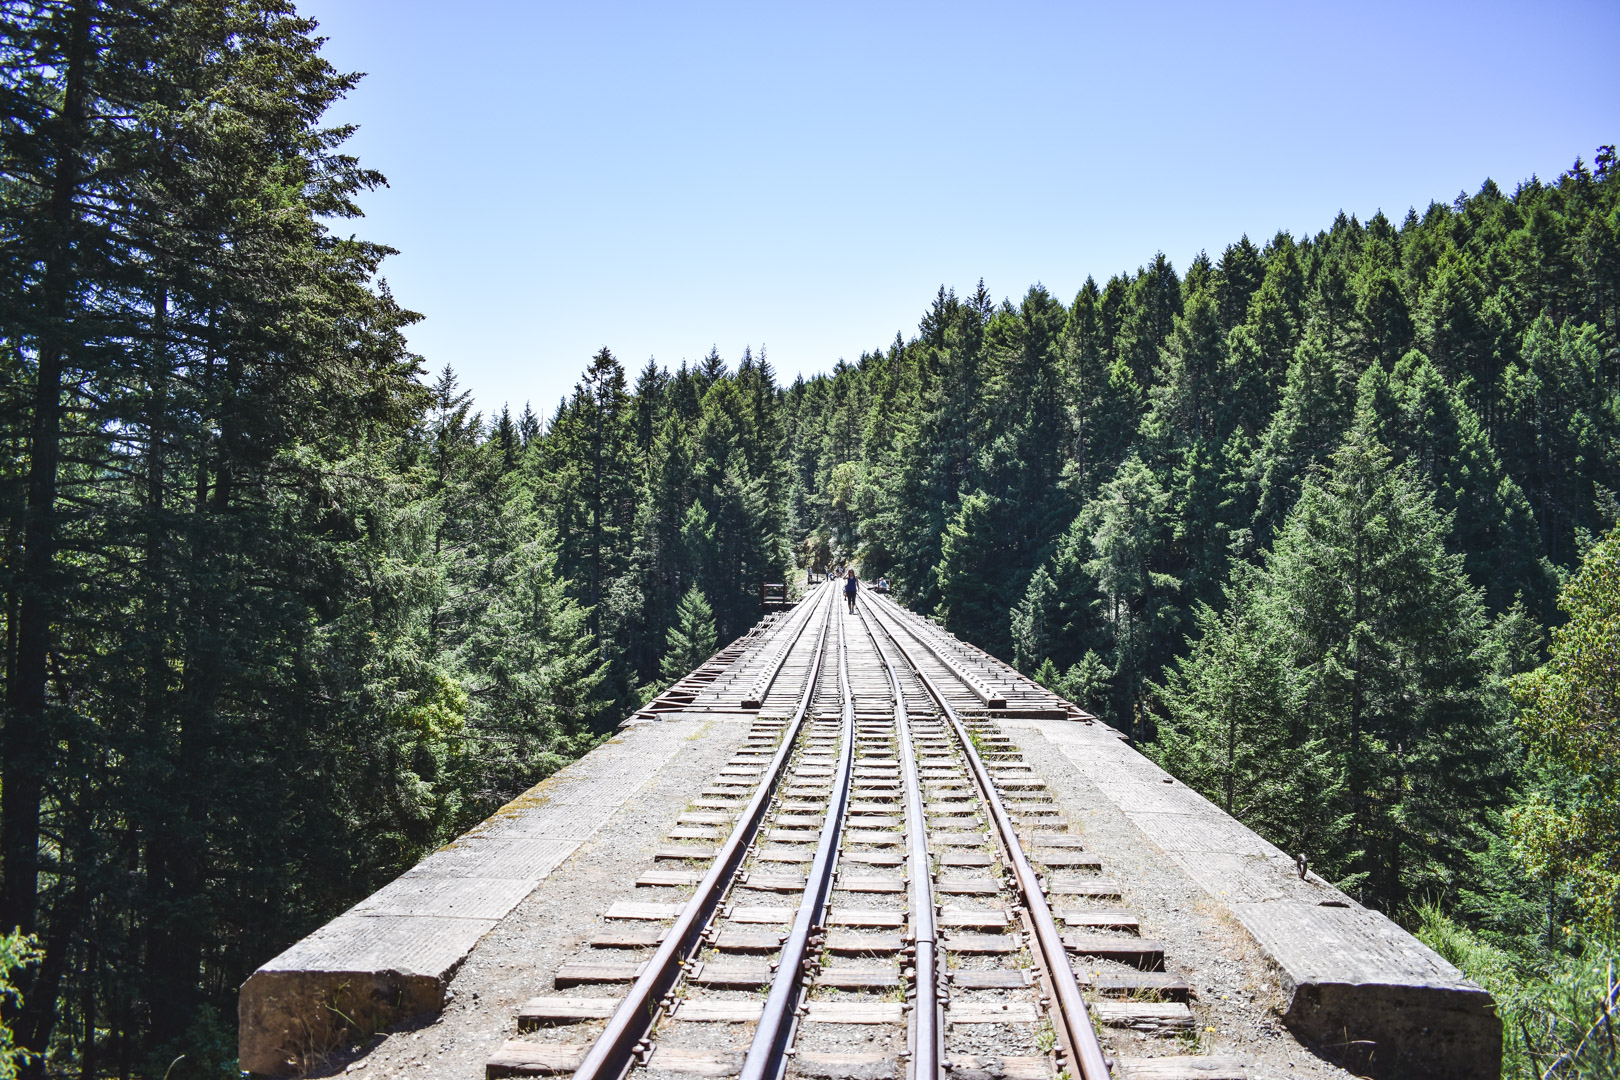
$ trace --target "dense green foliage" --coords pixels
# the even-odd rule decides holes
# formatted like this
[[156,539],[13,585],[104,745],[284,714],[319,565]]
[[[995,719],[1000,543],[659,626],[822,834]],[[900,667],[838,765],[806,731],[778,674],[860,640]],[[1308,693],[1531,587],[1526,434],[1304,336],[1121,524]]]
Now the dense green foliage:
[[1317,236],[1238,242],[1177,272],[1163,256],[1063,303],[1038,285],[1016,303],[940,290],[915,335],[786,391],[793,506],[804,549],[860,559],[867,575],[887,574],[907,601],[1122,729],[1201,792],[1363,900],[1417,926],[1472,968],[1489,954],[1512,967],[1510,1066],[1561,1075],[1610,1075],[1568,1038],[1602,1002],[1620,832],[1613,805],[1613,541],[1599,544],[1560,613],[1558,591],[1596,537],[1614,527],[1620,462],[1620,167],[1610,146],[1550,184],[1532,180],[1510,194],[1492,184],[1403,220],[1339,218]]
[[1620,1054],[1616,1048],[1620,1035],[1620,959],[1613,948],[1588,940],[1563,948],[1532,951],[1497,944],[1466,928],[1433,905],[1426,905],[1420,911],[1419,937],[1492,993],[1504,1022],[1503,1074],[1510,1077],[1559,1078],[1610,1080],[1620,1076]]
[[[27,1066],[119,1075],[174,1076],[234,1075],[234,990],[255,966],[584,750],[658,679],[666,631],[682,633],[693,655],[754,622],[758,580],[780,576],[788,559],[786,477],[777,393],[762,356],[729,375],[717,356],[673,376],[650,367],[634,391],[605,349],[545,430],[536,416],[481,418],[447,371],[428,388],[400,333],[415,317],[397,306],[376,274],[389,249],[331,230],[381,178],[341,152],[349,130],[320,127],[323,112],[355,83],[322,61],[312,27],[281,0],[61,1],[0,7],[0,514],[4,711],[0,923],[38,936],[44,955],[21,966],[7,1020],[20,1046],[48,1052]],[[695,587],[713,603],[712,622],[679,599]]]
[[[0,937],[0,1004],[12,1011],[22,1004],[21,996],[12,981],[13,973],[20,969],[41,959],[36,939],[15,931]],[[22,1067],[30,1063],[34,1055],[30,1050],[16,1043],[14,1034],[9,1026],[0,1024],[0,1080],[15,1080]]]
[[676,610],[676,623],[667,631],[666,650],[659,666],[663,681],[672,683],[678,680],[707,660],[716,650],[716,635],[712,609],[697,586],[693,585],[680,600]]
[[1063,301],[1037,285],[1017,303],[939,290],[913,337],[780,389],[763,354],[630,373],[603,347],[551,417],[478,414],[449,369],[429,380],[401,334],[411,322],[378,276],[389,250],[332,229],[381,178],[341,152],[348,129],[321,127],[323,112],[355,83],[321,60],[312,27],[281,0],[51,0],[0,7],[0,571],[5,733],[0,745],[0,926],[38,939],[0,938],[0,966],[16,968],[8,1020],[33,1069],[122,1075],[229,1075],[234,990],[253,967],[588,747],[618,719],[754,623],[760,582],[854,559],[913,604],[1123,729],[1199,790],[1363,899],[1405,919],[1503,995],[1515,1068],[1603,1076],[1590,1039],[1615,913],[1616,492],[1620,479],[1620,173],[1610,148],[1551,183],[1494,186],[1394,222],[1342,216],[1318,236],[1239,242],[1178,272],[1164,256]]
[[1620,530],[1619,526],[1591,547],[1558,601],[1568,621],[1552,629],[1550,655],[1543,665],[1514,677],[1509,685],[1522,707],[1516,718],[1529,756],[1520,796],[1506,817],[1506,834],[1475,855],[1475,872],[1463,887],[1455,913],[1429,902],[1419,906],[1420,936],[1494,993],[1504,1019],[1506,1073],[1518,1076],[1620,1078],[1620,949],[1616,949],[1616,916],[1620,909],[1620,792],[1614,760],[1620,692]]
[[[1462,556],[1445,551],[1446,520],[1410,465],[1395,466],[1366,423],[1358,423],[1320,476],[1310,478],[1259,567],[1247,569],[1229,598],[1226,620],[1203,608],[1203,632],[1188,655],[1169,670],[1160,692],[1167,713],[1155,748],[1164,765],[1204,790],[1280,786],[1287,794],[1266,809],[1229,802],[1225,808],[1254,823],[1283,811],[1265,830],[1290,850],[1304,852],[1342,885],[1398,909],[1417,895],[1442,891],[1466,868],[1476,836],[1475,812],[1501,800],[1510,746],[1494,664],[1502,649],[1478,591],[1467,582]],[[1250,737],[1235,738],[1231,726],[1245,722],[1259,725]],[[1234,743],[1253,757],[1238,761]]]
[[1620,743],[1620,532],[1619,528],[1593,547],[1560,600],[1569,622],[1553,629],[1551,655],[1546,665],[1519,677],[1515,690],[1524,708],[1519,719],[1533,762],[1567,782],[1541,786],[1514,815],[1514,833],[1527,854],[1531,871],[1540,879],[1572,878],[1578,901],[1591,921],[1612,931],[1620,920],[1620,819],[1620,766],[1615,755]]
[[[455,766],[463,694],[414,642],[438,569],[389,557],[422,537],[387,495],[388,457],[419,412],[422,395],[399,332],[412,318],[370,282],[387,249],[335,235],[319,222],[354,215],[353,197],[381,180],[336,151],[346,132],[318,128],[318,116],[353,83],[320,60],[306,24],[275,3],[147,5],[84,2],[6,5],[0,18],[0,176],[0,306],[6,618],[2,924],[38,933],[46,955],[19,978],[25,1002],[12,1021],[19,1041],[125,1071],[176,1043],[266,951],[352,895],[351,878],[374,881],[412,856],[457,810],[439,775]],[[377,831],[382,847],[363,853],[345,841],[357,824]]]

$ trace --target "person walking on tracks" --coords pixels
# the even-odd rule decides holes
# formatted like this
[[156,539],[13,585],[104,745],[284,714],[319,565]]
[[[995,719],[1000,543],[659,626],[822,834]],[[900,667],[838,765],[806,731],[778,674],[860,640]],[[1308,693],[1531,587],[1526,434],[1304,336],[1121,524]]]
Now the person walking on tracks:
[[850,614],[855,613],[856,597],[859,585],[855,569],[852,567],[848,569],[844,586],[844,591]]

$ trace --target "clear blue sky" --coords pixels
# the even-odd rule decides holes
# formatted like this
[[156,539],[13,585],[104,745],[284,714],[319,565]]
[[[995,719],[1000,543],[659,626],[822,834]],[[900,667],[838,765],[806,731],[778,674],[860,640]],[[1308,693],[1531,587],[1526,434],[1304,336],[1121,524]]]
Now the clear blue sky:
[[1202,248],[1214,254],[1241,234],[1316,233],[1338,212],[1402,214],[1494,178],[1507,189],[1534,173],[1548,179],[1620,135],[1620,3],[1282,4],[739,4],[374,0],[306,0],[299,9],[320,20],[333,64],[370,74],[332,117],[361,125],[350,147],[393,185],[366,198],[358,232],[401,249],[386,271],[399,300],[427,317],[409,336],[432,369],[451,362],[485,409],[530,401],[547,416],[595,350],[605,344],[634,371],[650,356],[671,367],[717,346],[728,360],[764,343],[783,382],[909,335],[939,284],[1016,298],[1039,281],[1068,301],[1086,278],[1137,268],[1161,249],[1181,268]]

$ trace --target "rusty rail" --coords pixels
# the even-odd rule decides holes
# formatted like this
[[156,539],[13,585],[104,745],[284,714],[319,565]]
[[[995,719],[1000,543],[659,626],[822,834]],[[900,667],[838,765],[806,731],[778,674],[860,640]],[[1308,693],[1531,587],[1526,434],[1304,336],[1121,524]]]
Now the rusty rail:
[[989,709],[1003,709],[1007,707],[1006,696],[996,694],[985,680],[969,670],[943,647],[932,634],[927,635],[907,629],[908,634],[941,663]]
[[[865,600],[899,652],[950,723],[988,807],[1011,864],[1015,880],[1031,922],[1061,1022],[1059,1033],[1081,1080],[1109,1080],[1110,1072],[1058,929],[1036,873],[1026,857],[1012,821],[961,719],[932,679],[912,657],[893,628],[894,619],[879,611],[878,605]],[[899,629],[927,648],[927,642],[901,625]],[[957,667],[947,664],[954,674]]]
[[[772,763],[722,849],[655,953],[575,1072],[575,1080],[617,1080],[628,1070],[638,1052],[646,1048],[648,1035],[684,965],[698,946],[700,939],[743,860],[788,763],[812,702],[821,667],[828,627],[833,608],[829,591],[821,626],[801,697]],[[776,664],[776,670],[812,620],[807,617]]]
[[[783,643],[765,669],[755,679],[749,691],[743,695],[740,705],[742,709],[760,709],[794,645],[811,619],[811,615],[805,614],[803,622],[797,631],[790,635],[785,635]],[[807,601],[816,593],[812,592],[803,599]],[[813,610],[813,605],[806,605],[806,612]]]

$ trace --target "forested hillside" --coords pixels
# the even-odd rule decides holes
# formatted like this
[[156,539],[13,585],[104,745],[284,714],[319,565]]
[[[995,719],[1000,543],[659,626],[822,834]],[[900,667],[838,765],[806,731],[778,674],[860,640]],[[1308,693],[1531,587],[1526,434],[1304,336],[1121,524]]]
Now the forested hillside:
[[1318,235],[1237,242],[1178,271],[1162,254],[1066,301],[1035,285],[1016,303],[940,290],[913,336],[788,389],[784,397],[795,518],[804,549],[858,556],[868,577],[886,573],[909,602],[1127,732],[1176,775],[1367,903],[1411,924],[1491,986],[1508,1006],[1510,1065],[1540,1075],[1615,1075],[1620,1066],[1602,1009],[1620,987],[1608,963],[1620,898],[1620,792],[1611,758],[1619,736],[1620,592],[1614,575],[1620,459],[1620,172],[1612,146],[1548,184],[1532,179],[1508,194],[1493,183],[1395,222],[1341,215]]
[[321,59],[313,25],[276,0],[63,2],[0,8],[0,509],[4,714],[0,759],[0,926],[0,962],[24,996],[7,1014],[28,1071],[133,1076],[234,1076],[234,990],[254,967],[599,740],[626,713],[756,620],[758,584],[846,558],[892,579],[906,600],[1117,725],[1195,787],[1353,892],[1422,931],[1510,1004],[1514,1063],[1599,1076],[1590,1027],[1616,911],[1617,503],[1620,480],[1620,181],[1612,147],[1550,184],[1493,185],[1401,221],[1342,216],[1318,236],[1238,242],[1179,271],[1162,255],[1065,300],[1035,286],[1017,304],[940,289],[912,336],[783,389],[761,352],[629,373],[605,347],[556,410],[481,415],[448,367],[430,374],[402,337],[411,322],[380,276],[389,248],[349,235],[358,197],[384,180],[349,156],[321,115],[355,83]]
[[605,351],[545,429],[534,416],[479,418],[451,375],[428,380],[401,335],[412,321],[377,276],[390,249],[349,235],[357,197],[384,181],[342,151],[348,129],[321,127],[321,114],[356,81],[321,60],[312,25],[278,0],[148,3],[67,1],[0,7],[0,535],[3,539],[4,703],[0,924],[36,938],[42,959],[19,937],[0,943],[0,961],[24,996],[8,1021],[34,1072],[185,1077],[235,1075],[235,990],[253,968],[593,744],[658,672],[668,623],[686,590],[691,649],[714,646],[701,597],[724,635],[754,621],[754,589],[787,561],[787,498],[776,388],[749,357],[731,374],[717,358],[674,378],[651,370],[633,393]]

